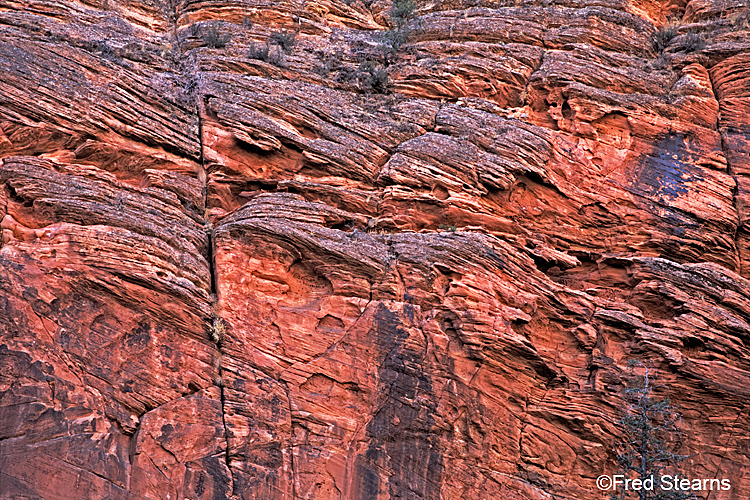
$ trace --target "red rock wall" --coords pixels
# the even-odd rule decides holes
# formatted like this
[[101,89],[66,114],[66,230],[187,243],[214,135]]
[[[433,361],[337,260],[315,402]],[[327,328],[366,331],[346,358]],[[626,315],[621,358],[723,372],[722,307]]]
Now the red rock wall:
[[[613,444],[622,434],[623,392],[628,359],[649,361],[683,414],[685,470],[691,477],[730,479],[732,491],[711,493],[711,500],[750,498],[750,147],[750,7],[738,1],[643,2],[611,1],[504,2],[491,0],[419,2],[405,44],[392,53],[382,50],[391,4],[384,1],[132,0],[0,1],[0,498],[17,499],[535,499],[602,499],[594,479],[616,469]],[[653,43],[669,17],[681,20],[678,32],[662,52]],[[295,43],[283,50],[278,33],[297,32]]]

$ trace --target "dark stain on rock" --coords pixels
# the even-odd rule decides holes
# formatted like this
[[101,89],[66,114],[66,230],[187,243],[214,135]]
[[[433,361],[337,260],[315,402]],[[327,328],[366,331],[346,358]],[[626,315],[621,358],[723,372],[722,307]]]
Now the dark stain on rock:
[[637,165],[634,179],[634,183],[631,187],[636,193],[660,201],[673,201],[688,193],[689,189],[686,183],[701,180],[700,169],[695,166],[700,157],[690,150],[690,142],[683,134],[669,133],[655,143],[653,153],[642,157]]
[[148,345],[151,339],[150,333],[151,327],[148,322],[140,322],[139,325],[128,334],[124,341],[125,346],[129,349],[145,349]]
[[229,477],[223,457],[208,457],[197,461],[188,463],[188,470],[186,471],[185,480],[186,485],[185,490],[195,494],[187,496],[190,498],[195,498],[217,500],[225,500],[229,498],[232,479]]
[[161,428],[161,435],[162,433],[161,439],[164,440],[168,440],[171,434],[173,433],[174,429],[173,425],[168,423],[168,424],[163,425]]
[[[379,370],[379,392],[390,395],[367,426],[367,433],[371,440],[367,451],[357,459],[358,492],[362,500],[375,500],[388,489],[388,498],[415,499],[439,498],[443,472],[443,460],[438,437],[432,432],[435,422],[432,416],[436,409],[430,377],[424,370],[424,352],[404,342],[408,336],[403,323],[412,321],[413,311],[405,311],[403,316],[381,305],[374,315],[374,336],[380,349],[387,353]],[[387,480],[380,475],[380,471],[388,471]]]

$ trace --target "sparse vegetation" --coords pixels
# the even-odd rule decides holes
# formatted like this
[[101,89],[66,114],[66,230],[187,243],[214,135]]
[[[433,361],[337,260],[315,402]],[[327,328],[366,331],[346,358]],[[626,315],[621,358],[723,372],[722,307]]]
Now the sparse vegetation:
[[670,65],[670,60],[668,55],[662,53],[659,57],[648,63],[648,69],[655,70],[659,71],[667,69]]
[[670,43],[678,34],[678,29],[677,25],[673,23],[669,23],[663,27],[655,34],[654,41],[654,50],[661,53],[668,47]]
[[115,60],[119,59],[117,55],[110,45],[104,41],[100,41],[98,42],[94,42],[94,51],[100,54],[104,58],[110,60]]
[[414,0],[394,0],[390,12],[390,20],[394,29],[401,30],[405,29],[408,23],[414,16],[417,5]]
[[328,77],[333,72],[340,70],[343,66],[340,60],[341,54],[334,55],[321,51],[316,54],[317,57],[320,63],[315,69],[316,73],[324,77]]
[[[172,102],[185,111],[189,113],[195,112],[195,98],[198,84],[194,77],[180,76],[170,72],[159,72],[153,74],[149,81],[149,96],[157,97]],[[207,221],[204,225],[204,230],[208,235],[213,229],[209,221]]]
[[390,65],[390,60],[395,53],[398,52],[406,41],[409,33],[407,29],[400,30],[396,29],[390,29],[380,34],[380,48],[383,55]]
[[702,35],[693,32],[689,32],[681,36],[679,31],[680,25],[680,21],[672,19],[655,34],[653,44],[654,50],[661,54],[668,48],[673,41],[679,42],[679,51],[688,53],[700,51],[704,49],[706,45],[706,41]]
[[210,23],[206,28],[203,39],[209,47],[216,48],[223,48],[230,40],[232,36],[228,33],[222,33],[224,24],[220,22],[218,23]]
[[342,62],[343,55],[341,51],[337,51],[336,53],[332,54],[324,52],[318,52],[317,57],[320,63],[315,69],[316,73],[323,77],[328,77],[334,75],[333,78],[336,83],[347,84],[360,84],[363,76],[360,69],[349,66]]
[[267,42],[264,44],[259,44],[251,43],[247,52],[247,57],[251,59],[259,60],[270,63],[277,66],[283,67],[284,63],[283,59],[283,55],[280,48],[276,46],[276,50],[272,50],[271,45]]
[[394,54],[399,51],[407,39],[411,31],[409,23],[415,16],[417,5],[414,0],[394,0],[389,15],[391,27],[381,35],[380,47],[385,65],[389,65]]
[[276,32],[271,35],[270,40],[281,48],[285,52],[289,53],[291,49],[292,49],[296,42],[296,32],[285,30],[281,32]]
[[219,343],[223,338],[226,332],[226,328],[222,319],[214,316],[211,326],[210,331],[211,340],[215,343]]
[[197,24],[193,24],[190,29],[191,36],[201,39],[206,46],[213,48],[222,48],[226,46],[231,39],[231,35],[224,32],[225,27],[223,22],[214,22],[212,21],[203,26]]
[[269,61],[269,57],[270,47],[268,43],[264,44],[259,44],[251,43],[248,48],[247,57],[251,59],[261,60],[267,62]]
[[742,30],[750,28],[750,6],[742,12],[734,14],[730,18],[731,24],[734,29]]
[[366,61],[361,63],[358,70],[358,75],[360,83],[363,89],[377,93],[386,94],[389,92],[389,83],[387,70],[384,67],[377,65],[370,61]]
[[689,53],[700,51],[704,49],[706,45],[704,38],[700,34],[691,33],[686,35],[682,44],[682,50]]

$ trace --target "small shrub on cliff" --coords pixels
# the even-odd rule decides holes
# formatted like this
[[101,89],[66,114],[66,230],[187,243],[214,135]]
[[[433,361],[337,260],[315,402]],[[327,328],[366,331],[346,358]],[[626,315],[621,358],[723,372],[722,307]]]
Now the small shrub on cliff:
[[340,70],[343,66],[341,62],[341,54],[335,55],[321,51],[316,54],[319,63],[315,68],[315,72],[324,77],[328,77],[332,73]]
[[265,44],[259,44],[251,43],[249,46],[246,54],[248,58],[267,62],[280,67],[284,66],[283,56],[280,49],[272,50],[270,45],[267,41]]
[[296,33],[291,31],[284,30],[283,32],[276,32],[272,34],[270,38],[272,42],[278,45],[283,51],[288,53],[295,44],[296,42]]
[[209,22],[206,26],[192,25],[191,30],[191,35],[201,39],[206,46],[213,48],[224,48],[231,39],[231,35],[228,33],[224,33],[224,22]]
[[395,29],[404,29],[408,23],[414,16],[417,5],[414,0],[394,0],[390,12],[390,21]]
[[750,7],[743,12],[735,14],[730,17],[731,24],[734,29],[738,29],[742,30],[750,28]]
[[210,334],[211,340],[215,343],[220,343],[226,333],[225,325],[222,319],[214,316],[210,329]]
[[678,32],[677,26],[673,23],[669,23],[660,29],[655,35],[653,44],[654,46],[654,50],[660,53],[664,51],[668,46],[673,39],[677,36]]
[[270,47],[268,43],[264,45],[256,45],[255,43],[251,43],[248,48],[247,54],[248,58],[252,59],[261,60],[267,62],[269,61],[269,57]]
[[381,35],[380,48],[385,64],[389,64],[393,55],[398,52],[406,41],[411,31],[409,27],[409,23],[415,16],[417,5],[414,0],[394,0],[389,13],[389,18],[391,27]]
[[390,29],[380,34],[380,48],[383,55],[387,58],[398,52],[406,41],[409,33],[407,29],[400,30],[396,29]]
[[666,54],[661,54],[658,58],[648,63],[647,67],[651,70],[655,70],[660,71],[669,68],[671,62],[670,57]]
[[682,48],[686,53],[690,53],[700,51],[704,49],[706,45],[705,41],[701,35],[693,33],[689,33],[691,34],[686,35],[684,40],[682,44]]
[[388,74],[386,69],[369,61],[364,61],[359,67],[358,73],[359,79],[363,89],[377,93],[386,94],[389,92],[389,87]]
[[99,53],[104,58],[110,60],[116,60],[120,59],[116,53],[109,44],[103,41],[94,42],[94,47],[95,51]]

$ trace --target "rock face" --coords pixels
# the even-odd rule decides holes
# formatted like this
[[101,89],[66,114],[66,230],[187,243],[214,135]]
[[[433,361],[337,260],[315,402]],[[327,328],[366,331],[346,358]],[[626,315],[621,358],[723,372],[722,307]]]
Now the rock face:
[[702,499],[750,498],[750,134],[750,6],[737,1],[424,1],[399,12],[387,1],[131,0],[0,0],[0,499],[242,499],[275,500],[602,499],[594,480],[617,469],[612,445],[621,435],[628,360],[643,360],[656,368],[661,390],[682,408],[687,477],[730,479],[731,491],[699,494]]

